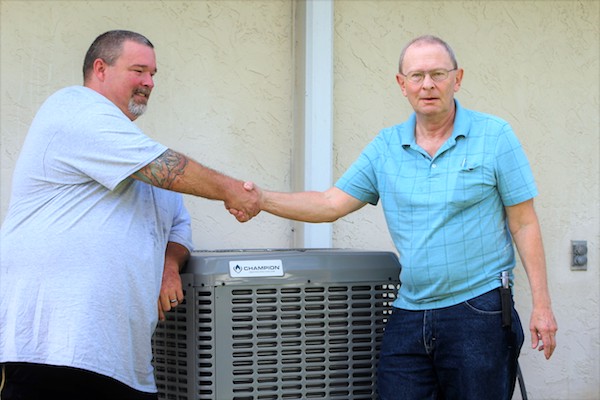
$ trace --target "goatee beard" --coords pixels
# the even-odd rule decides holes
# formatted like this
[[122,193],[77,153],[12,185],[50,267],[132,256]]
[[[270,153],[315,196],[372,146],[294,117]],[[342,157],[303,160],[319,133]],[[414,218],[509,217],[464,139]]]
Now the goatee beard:
[[143,115],[146,110],[147,106],[146,104],[142,104],[136,103],[132,98],[129,102],[128,107],[128,111],[133,115],[136,117]]

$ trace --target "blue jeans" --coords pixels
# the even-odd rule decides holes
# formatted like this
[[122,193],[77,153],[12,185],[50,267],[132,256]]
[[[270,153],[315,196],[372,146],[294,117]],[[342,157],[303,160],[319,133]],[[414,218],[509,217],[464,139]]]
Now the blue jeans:
[[512,326],[503,329],[501,319],[501,302],[499,290],[495,290],[462,303],[448,308],[419,311],[412,311],[395,308],[387,323],[381,345],[377,381],[380,400],[452,400],[510,400],[514,391],[517,374],[517,361],[524,338],[521,322],[513,304],[512,311]]

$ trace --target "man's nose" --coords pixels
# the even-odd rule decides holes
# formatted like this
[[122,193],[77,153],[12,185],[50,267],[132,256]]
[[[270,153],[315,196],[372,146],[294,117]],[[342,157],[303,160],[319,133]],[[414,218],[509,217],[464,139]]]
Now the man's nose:
[[148,87],[152,89],[154,87],[154,83],[153,76],[149,73],[145,74],[144,73],[144,78],[142,82],[143,85]]
[[425,73],[425,75],[423,79],[423,86],[429,88],[430,88],[434,87],[435,83],[435,82],[432,78],[429,73]]

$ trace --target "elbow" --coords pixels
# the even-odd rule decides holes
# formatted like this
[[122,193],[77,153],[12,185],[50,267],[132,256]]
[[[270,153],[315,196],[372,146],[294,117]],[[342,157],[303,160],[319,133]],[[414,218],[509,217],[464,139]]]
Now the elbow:
[[327,223],[332,223],[337,221],[340,217],[338,216],[331,216],[327,218],[322,222]]
[[343,216],[332,210],[323,210],[315,210],[315,212],[307,213],[301,215],[291,216],[291,220],[292,219],[302,222],[313,223],[331,223],[336,221]]
[[337,208],[332,208],[334,209],[329,209],[329,211],[325,213],[321,219],[321,222],[330,223],[336,222],[338,220],[342,217],[346,215],[347,215],[347,213],[343,213]]
[[[303,215],[299,216],[287,216],[287,218],[300,222],[311,223],[331,223],[336,221],[340,218],[338,216],[328,215]],[[285,215],[279,215],[285,218]]]

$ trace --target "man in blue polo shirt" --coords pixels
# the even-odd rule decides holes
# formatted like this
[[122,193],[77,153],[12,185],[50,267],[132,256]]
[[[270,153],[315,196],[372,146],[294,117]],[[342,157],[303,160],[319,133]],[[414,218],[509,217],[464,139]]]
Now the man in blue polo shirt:
[[378,371],[378,391],[382,400],[401,399],[510,399],[514,390],[518,356],[525,337],[508,288],[503,293],[508,304],[502,313],[501,274],[505,273],[505,287],[512,283],[515,264],[514,240],[528,277],[533,299],[533,308],[530,324],[532,348],[539,348],[549,359],[556,345],[555,336],[557,328],[548,291],[545,260],[539,224],[533,205],[537,191],[528,161],[509,124],[497,117],[465,109],[453,97],[460,87],[463,73],[450,46],[435,36],[422,36],[411,41],[402,51],[397,82],[415,111],[405,123],[382,130],[332,188],[324,192],[281,193],[262,190],[247,181],[246,188],[261,191],[261,209],[278,216],[308,222],[330,222],[359,209],[367,203],[374,204],[381,200],[390,233],[397,248],[402,266],[401,285],[382,343]]

